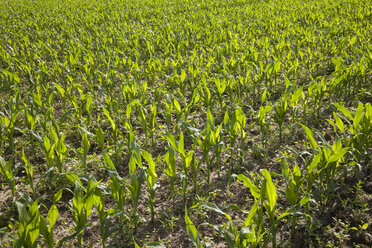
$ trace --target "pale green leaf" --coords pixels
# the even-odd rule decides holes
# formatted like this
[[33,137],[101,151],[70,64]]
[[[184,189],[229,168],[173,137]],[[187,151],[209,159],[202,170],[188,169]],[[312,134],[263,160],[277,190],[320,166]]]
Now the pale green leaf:
[[242,174],[241,174],[237,176],[238,180],[242,181],[246,187],[248,187],[250,190],[252,195],[256,198],[260,198],[260,193],[261,195],[259,188],[251,182],[249,178]]
[[268,200],[268,204],[270,208],[271,213],[272,212],[274,211],[277,199],[277,195],[275,186],[272,181],[270,173],[265,169],[262,171],[262,175],[265,177],[266,181],[266,193]]

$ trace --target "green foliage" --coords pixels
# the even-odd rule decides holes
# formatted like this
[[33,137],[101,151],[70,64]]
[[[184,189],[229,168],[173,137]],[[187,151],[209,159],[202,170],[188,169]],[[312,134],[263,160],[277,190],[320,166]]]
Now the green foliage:
[[[337,199],[348,202],[338,189],[354,188],[355,182],[369,179],[372,140],[371,73],[372,64],[371,19],[372,7],[369,0],[304,1],[300,0],[234,1],[212,0],[169,1],[147,0],[68,1],[2,0],[0,5],[0,181],[4,195],[5,222],[9,222],[8,230],[13,230],[14,246],[21,247],[53,246],[61,247],[71,240],[81,247],[90,245],[83,241],[83,234],[89,225],[99,225],[101,246],[143,246],[156,247],[157,243],[150,243],[137,232],[146,221],[158,222],[164,207],[170,211],[165,226],[173,227],[185,208],[184,218],[188,235],[196,247],[210,247],[216,238],[204,237],[202,225],[213,226],[215,233],[224,239],[228,247],[293,246],[292,240],[303,229],[313,243],[315,233],[325,233],[317,219]],[[220,224],[207,224],[209,216],[197,227],[192,223],[199,211],[208,210],[223,216]],[[56,240],[58,217],[67,216],[74,222],[73,232]],[[360,220],[356,232],[367,230],[370,217]],[[227,198],[230,186],[237,187],[239,199]],[[72,205],[68,213],[60,206],[68,202]],[[251,194],[242,197],[244,185]],[[227,200],[242,203],[224,206]],[[62,191],[70,192],[60,203]],[[241,219],[235,220],[232,211],[237,211]],[[18,216],[12,215],[12,210],[18,209]],[[89,223],[96,215],[98,222]],[[307,242],[306,246],[320,246]],[[222,190],[221,197],[214,191]],[[288,241],[286,231],[292,234]],[[355,234],[345,235],[349,240]],[[365,181],[363,189],[369,189]]]
[[40,215],[39,210],[38,201],[25,205],[19,202],[15,203],[17,207],[19,217],[19,221],[18,230],[19,238],[16,242],[14,246],[17,247],[37,247],[37,240],[39,233],[40,219]]

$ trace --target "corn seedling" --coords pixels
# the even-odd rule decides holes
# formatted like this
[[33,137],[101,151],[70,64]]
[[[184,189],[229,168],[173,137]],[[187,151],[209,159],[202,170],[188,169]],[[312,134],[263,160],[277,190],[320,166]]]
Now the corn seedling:
[[142,157],[145,159],[148,164],[148,168],[146,170],[146,180],[149,190],[150,197],[148,201],[151,214],[151,220],[154,221],[155,212],[154,208],[155,196],[156,189],[158,188],[158,184],[156,184],[156,181],[158,177],[156,173],[156,166],[151,156],[148,152],[144,151],[142,153]]
[[[58,218],[59,213],[56,204],[60,199],[62,197],[63,189],[61,189],[54,195],[53,204],[49,209],[45,206],[44,206],[48,212],[46,220],[43,216],[40,216],[40,234],[42,235],[47,246],[52,248],[55,247],[54,235],[53,230],[54,232],[54,227]],[[47,220],[49,224],[47,226]]]
[[86,221],[91,214],[94,203],[94,191],[97,186],[100,182],[95,182],[93,178],[90,178],[86,189],[82,187],[81,183],[76,179],[75,184],[74,195],[71,204],[71,208],[73,215],[73,219],[75,227],[75,232],[77,236],[79,248],[83,246],[83,237],[82,233],[87,226],[92,224]]
[[18,233],[19,237],[13,247],[28,247],[30,248],[37,247],[37,241],[39,234],[40,221],[40,217],[38,201],[37,200],[31,203],[28,203],[25,205],[19,202],[16,202],[19,218]]
[[275,121],[279,128],[279,142],[282,142],[283,140],[283,129],[284,121],[286,114],[288,110],[288,102],[287,97],[285,94],[274,106],[275,113],[273,118],[274,118]]
[[17,174],[13,167],[12,162],[10,161],[6,162],[0,155],[0,171],[1,173],[5,178],[7,185],[10,187],[12,194],[14,200],[17,190],[16,179],[17,179],[15,175]]

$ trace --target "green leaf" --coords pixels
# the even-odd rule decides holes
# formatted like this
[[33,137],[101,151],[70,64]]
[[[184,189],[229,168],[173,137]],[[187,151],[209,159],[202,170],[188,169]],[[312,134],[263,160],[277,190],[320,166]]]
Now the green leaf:
[[128,120],[130,119],[130,115],[131,115],[132,108],[131,104],[127,104],[126,109],[126,116]]
[[364,230],[368,228],[369,224],[367,223],[364,224],[360,227]]
[[184,82],[186,78],[186,74],[184,69],[182,69],[181,74],[180,81],[183,82]]
[[19,214],[18,220],[21,222],[26,222],[28,218],[27,217],[28,213],[27,215],[27,210],[25,206],[21,203],[20,202],[16,202],[17,209],[18,211],[18,216]]
[[358,106],[357,111],[356,109],[355,115],[353,120],[353,124],[354,130],[358,130],[357,129],[362,118],[363,110],[364,110],[363,103],[360,103]]
[[51,244],[49,238],[50,240],[50,233],[47,226],[45,218],[44,219],[41,215],[40,217],[40,224],[39,226],[41,234],[43,235],[46,242],[48,246],[49,247],[53,247],[54,244]]
[[315,149],[319,148],[319,147],[314,138],[314,134],[313,133],[309,128],[302,124],[301,125],[303,128],[305,132],[307,138],[311,145],[313,149]]
[[212,114],[208,108],[207,113],[207,123],[210,128],[214,128],[214,119]]
[[192,161],[194,156],[194,152],[191,150],[190,150],[187,155],[186,158],[186,168],[187,170],[190,165]]
[[136,242],[134,240],[135,248],[140,248]]
[[208,209],[220,214],[224,215],[228,215],[225,213],[218,207],[213,203],[209,202],[203,202],[197,205],[200,206],[201,206]]
[[265,101],[267,97],[267,90],[265,89],[261,97],[261,104],[262,106]]
[[169,143],[174,150],[177,151],[178,149],[176,142],[176,140],[173,135],[168,132],[166,133],[166,137]]
[[283,176],[288,183],[289,179],[290,181],[289,174],[290,171],[287,165],[286,160],[283,156],[281,160],[282,166],[282,172]]
[[129,166],[129,173],[131,176],[135,175],[136,169],[136,159],[133,155],[130,157]]
[[107,152],[105,151],[103,155],[104,157],[104,161],[107,167],[112,170],[116,171],[116,169],[114,165]]
[[291,214],[287,211],[286,211],[280,215],[276,220],[278,222],[285,217]]
[[33,99],[36,104],[40,106],[38,107],[42,107],[42,105],[43,105],[41,100],[40,97],[33,92],[32,91],[33,97]]
[[321,153],[318,153],[313,159],[311,163],[307,168],[307,174],[310,174],[319,163],[322,155]]
[[333,155],[328,158],[327,163],[337,162],[340,159],[349,151],[349,148],[344,148],[338,152],[337,153]]
[[181,107],[179,103],[175,98],[174,100],[174,107],[176,108],[177,114],[181,113]]
[[80,178],[76,174],[72,172],[69,172],[65,174],[66,178],[73,184],[75,184],[76,180],[77,181],[80,183],[81,183]]
[[54,193],[54,197],[53,202],[56,203],[61,199],[63,192],[64,189],[63,188],[61,189],[55,194]]
[[348,109],[341,105],[337,103],[333,103],[333,104],[339,111],[343,113],[345,117],[347,117],[350,121],[352,118],[351,112]]
[[253,219],[254,216],[258,208],[259,201],[255,199],[255,202],[250,211],[244,223],[244,226],[248,226],[252,223]]
[[271,213],[272,212],[274,211],[277,199],[277,195],[275,186],[272,181],[270,173],[265,169],[262,172],[262,173],[266,180],[266,194],[268,199],[268,203],[270,208]]
[[333,113],[336,124],[338,128],[342,133],[345,132],[345,127],[343,122],[339,116],[335,113]]
[[278,61],[276,61],[274,65],[274,69],[275,73],[278,73],[280,69],[281,63],[279,59]]
[[29,207],[30,217],[31,223],[28,223],[29,227],[30,227],[29,232],[29,233],[26,237],[26,238],[29,237],[30,238],[30,242],[33,246],[35,244],[39,235],[39,222],[40,218],[39,209],[38,200],[37,200],[33,202],[33,204]]
[[105,147],[104,146],[104,133],[101,127],[97,128],[96,129],[96,134],[97,140],[101,148]]
[[224,125],[227,126],[228,126],[230,122],[229,113],[228,115],[228,110],[226,110],[224,117]]
[[238,180],[242,181],[246,187],[250,188],[251,193],[255,198],[259,199],[261,194],[258,187],[252,183],[251,182],[249,178],[242,174],[241,174],[237,176]]
[[49,232],[52,232],[54,226],[57,220],[59,213],[57,208],[56,205],[53,204],[49,210],[48,213],[49,228]]
[[32,179],[33,175],[33,168],[31,164],[29,162],[24,152],[24,150],[22,150],[22,158],[25,164],[26,173],[29,178]]
[[306,196],[302,197],[302,198],[299,202],[300,205],[304,205],[309,202],[309,200],[312,198],[309,196]]
[[149,188],[152,189],[157,179],[157,175],[155,169],[155,163],[152,158],[150,154],[146,151],[144,151],[143,150],[142,155],[147,162],[149,166],[147,170],[147,174],[151,177],[147,180],[149,180]]
[[235,115],[236,113],[236,119],[240,125],[243,130],[244,130],[246,123],[246,117],[242,109],[243,108],[238,107],[236,110]]
[[185,215],[186,229],[189,236],[192,241],[196,247],[201,247],[199,246],[200,242],[198,236],[197,230],[193,223],[190,219],[187,212],[187,206],[185,206]]
[[106,116],[109,121],[111,125],[113,130],[116,131],[116,125],[112,118],[111,117],[107,109],[105,108],[103,108],[104,115]]
[[178,152],[181,154],[182,158],[185,158],[186,154],[185,155],[184,144],[184,136],[182,131],[181,130],[180,137],[178,145]]

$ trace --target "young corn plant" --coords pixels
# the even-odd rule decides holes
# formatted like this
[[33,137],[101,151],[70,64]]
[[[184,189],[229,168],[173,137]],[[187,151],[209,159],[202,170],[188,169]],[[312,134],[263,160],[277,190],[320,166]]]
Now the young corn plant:
[[85,133],[82,133],[82,137],[81,146],[82,147],[78,148],[76,152],[80,160],[82,167],[85,168],[87,164],[87,158],[90,147],[90,143],[88,139],[88,136],[87,132],[83,132]]
[[[132,215],[134,220],[135,228],[136,231],[139,223],[139,217],[137,213],[138,202],[141,195],[141,188],[143,180],[144,180],[145,172],[144,168],[142,168],[142,158],[139,146],[137,144],[134,136],[131,132],[131,151],[132,153],[129,162],[129,166],[130,184],[128,188],[131,194],[133,203]],[[140,171],[141,172],[137,173],[137,166],[139,167]]]
[[235,112],[235,118],[237,122],[238,126],[237,125],[239,132],[240,130],[240,165],[243,165],[244,159],[244,146],[246,138],[246,134],[245,129],[247,119],[242,109],[243,108],[238,107]]
[[33,167],[31,163],[29,161],[23,150],[22,153],[22,160],[24,161],[26,174],[27,178],[26,180],[30,187],[31,187],[33,193],[34,199],[35,197],[35,188],[33,180],[34,180],[33,173]]
[[325,202],[331,199],[334,195],[337,182],[336,176],[341,169],[343,164],[344,166],[348,163],[345,159],[345,154],[349,152],[350,148],[346,147],[342,148],[342,143],[338,138],[331,147],[327,145],[321,148],[321,152],[322,156],[320,162],[321,168],[318,168],[319,175],[318,179],[322,186],[324,178],[326,181],[326,185],[323,185],[323,187],[326,187],[326,197]]
[[231,173],[233,170],[233,156],[238,133],[239,128],[238,127],[238,120],[237,122],[235,113],[233,114],[231,120],[230,118],[228,110],[226,110],[224,117],[224,124],[227,131],[229,135],[229,144],[228,146],[230,150],[230,162],[232,166],[231,167]]
[[149,134],[151,138],[151,144],[154,149],[156,146],[155,137],[155,133],[157,129],[157,121],[156,117],[157,113],[157,108],[155,102],[153,102],[151,106],[151,112],[149,122]]
[[36,201],[28,203],[25,205],[19,202],[15,203],[17,207],[19,217],[18,232],[19,237],[14,245],[14,247],[18,248],[25,247],[29,248],[33,248],[38,246],[37,240],[39,235],[40,221],[40,217],[38,201],[37,199]]
[[149,191],[150,196],[148,200],[149,207],[151,215],[151,221],[154,221],[155,213],[154,203],[156,198],[155,194],[158,187],[156,183],[158,176],[157,176],[155,167],[156,167],[155,163],[149,153],[145,151],[142,152],[142,157],[145,159],[148,164],[148,168],[146,170],[146,180]]
[[222,109],[224,103],[223,99],[223,95],[225,91],[227,86],[226,79],[222,78],[223,79],[216,78],[215,82],[215,86],[217,94],[219,100],[219,104]]
[[335,103],[333,104],[342,115],[333,112],[334,120],[335,121],[329,120],[328,121],[334,128],[335,133],[340,133],[339,137],[341,138],[345,146],[351,147],[354,151],[353,153],[357,162],[358,162],[364,159],[368,159],[368,149],[371,144],[370,139],[371,135],[372,117],[372,108],[370,103],[365,104],[365,107],[361,102],[358,106],[354,114],[354,116],[350,110],[339,104]]
[[[43,236],[44,240],[48,247],[53,248],[55,247],[54,235],[53,231],[59,214],[58,209],[56,206],[56,204],[60,199],[62,197],[63,189],[61,189],[54,195],[53,204],[49,209],[44,205],[43,205],[47,211],[48,210],[47,218],[44,218],[41,214],[40,217],[40,234]],[[47,226],[47,220],[49,224]]]
[[102,247],[106,247],[107,240],[112,233],[113,233],[114,229],[110,220],[110,216],[111,216],[116,212],[115,209],[113,209],[105,210],[105,197],[99,189],[100,188],[96,188],[94,194],[95,204],[96,210],[97,208],[97,213],[100,223],[100,231]]
[[50,139],[46,136],[44,136],[42,146],[41,144],[46,159],[48,171],[52,170],[54,168],[55,162],[55,154],[54,150],[55,148],[55,144],[51,144],[51,143]]
[[239,227],[234,223],[231,216],[222,210],[231,208],[234,209],[238,208],[239,211],[244,212],[238,207],[234,204],[229,206],[219,207],[213,203],[209,202],[202,202],[190,207],[193,208],[202,207],[208,210],[210,210],[218,214],[225,216],[229,223],[224,223],[221,225],[216,225],[208,224],[213,227],[217,233],[221,235],[225,240],[229,248],[236,248],[234,247],[240,248],[247,247],[249,244],[244,241],[244,235],[245,231],[244,227],[239,232]]
[[187,122],[188,120],[188,118],[191,112],[195,107],[197,103],[198,103],[200,99],[200,95],[198,93],[197,89],[194,89],[192,92],[192,94],[190,102],[187,105],[185,101],[186,108],[185,106],[182,110],[184,114],[184,121]]
[[[125,208],[125,204],[127,197],[127,193],[128,189],[127,186],[127,182],[125,178],[120,177],[110,157],[107,152],[104,152],[104,156],[105,170],[110,174],[110,180],[108,184],[110,195],[114,201],[116,205],[116,209],[115,214],[119,215],[119,231],[124,233],[124,221],[129,218],[126,213]],[[105,212],[101,212],[102,222],[107,217]],[[100,198],[98,204],[102,204],[103,198]],[[101,223],[101,225],[106,225],[106,223]],[[106,234],[105,230],[105,235],[101,238],[104,238]],[[102,206],[102,211],[104,211]]]
[[182,131],[181,130],[179,142],[176,142],[176,140],[172,134],[168,133],[166,135],[167,139],[171,147],[180,155],[183,167],[183,175],[181,176],[182,180],[183,188],[182,186],[183,192],[183,199],[185,202],[186,198],[186,189],[188,181],[188,176],[190,164],[196,174],[197,172],[197,168],[195,167],[194,160],[194,151],[192,148],[188,153],[185,151],[184,144],[184,136]]
[[178,124],[181,118],[182,118],[182,114],[184,111],[180,104],[177,100],[178,99],[174,98],[173,103],[173,105],[176,111],[176,117],[175,121],[176,125],[174,126],[174,130],[177,131]]
[[[24,111],[24,115],[25,125],[27,128],[29,133],[29,137],[33,154],[37,153],[36,152],[35,147],[35,143],[33,137],[31,133],[35,128],[38,121],[37,120],[37,116],[34,109],[28,110],[28,109],[25,105]],[[1,143],[0,145],[0,150],[1,148]],[[1,139],[1,135],[0,137]],[[0,126],[1,127],[1,124]],[[1,129],[0,130],[1,132]]]
[[198,232],[195,226],[189,217],[187,211],[187,206],[185,206],[185,220],[187,233],[189,237],[193,243],[196,248],[203,248],[203,246],[201,242],[199,237]]
[[86,221],[91,214],[94,203],[94,192],[96,188],[100,182],[95,182],[94,178],[91,177],[88,182],[87,188],[86,189],[82,187],[81,182],[78,180],[75,181],[75,185],[74,194],[72,201],[70,204],[73,215],[73,220],[75,227],[75,233],[77,237],[78,241],[78,246],[81,247],[83,246],[83,236],[82,234],[85,228],[92,224]]
[[172,146],[168,146],[168,150],[163,159],[166,163],[167,166],[164,172],[167,176],[169,179],[170,185],[169,183],[170,189],[170,196],[172,199],[173,206],[174,208],[175,196],[176,198],[175,191],[175,179],[177,174],[177,170],[175,153],[176,153]]
[[296,225],[297,216],[306,214],[300,212],[300,207],[307,204],[310,199],[310,196],[306,195],[306,191],[304,197],[300,198],[301,194],[301,191],[304,191],[303,187],[303,183],[306,179],[306,176],[303,176],[301,171],[298,165],[296,163],[292,171],[288,166],[287,162],[285,157],[283,156],[281,161],[282,165],[282,174],[285,180],[286,184],[285,192],[284,193],[286,197],[290,204],[290,210],[289,208],[290,218],[289,216],[291,227],[291,237],[294,238]]
[[277,200],[277,195],[275,186],[273,182],[272,181],[270,173],[266,170],[262,170],[262,175],[263,175],[265,179],[263,183],[262,191],[265,196],[266,196],[267,200],[268,201],[262,201],[263,196],[261,196],[261,200],[264,206],[269,217],[271,226],[270,228],[271,232],[271,236],[272,246],[274,247],[278,246],[276,244],[277,223],[278,221],[279,220],[275,219],[275,208]]
[[6,139],[8,143],[10,151],[13,153],[15,152],[16,146],[14,134],[15,130],[17,126],[17,117],[19,114],[18,108],[19,104],[19,93],[17,93],[15,97],[11,96],[9,100],[9,112],[8,116],[3,116],[1,122],[4,123],[6,136]]
[[[190,150],[186,156],[186,151],[184,152],[185,154],[186,160],[186,164],[191,163],[186,167],[189,168],[191,167],[192,173],[192,178],[194,186],[193,190],[195,196],[199,187],[199,184],[200,180],[198,180],[198,174],[200,167],[201,164],[204,159],[203,156],[199,161],[195,156],[196,147],[200,144],[200,141],[202,133],[199,129],[193,127],[186,123],[183,123],[183,128],[187,130],[193,141],[193,143]],[[185,165],[184,161],[182,165]],[[203,150],[203,147],[200,148]]]
[[261,135],[261,140],[264,148],[265,147],[266,147],[269,129],[270,123],[270,118],[267,114],[271,111],[273,107],[270,105],[266,105],[265,107],[261,106],[257,114],[258,120],[257,120],[259,127]]
[[321,107],[323,106],[322,102],[323,98],[327,95],[327,82],[326,82],[324,77],[323,76],[320,83],[313,83],[308,89],[308,97],[313,100],[312,101],[311,107],[313,111],[313,115],[315,119],[315,121],[319,121]]
[[[238,175],[238,180],[242,181],[245,186],[249,187],[252,194],[255,199],[255,203],[252,208],[245,222],[245,226],[250,227],[248,226],[254,224],[259,230],[251,232],[256,234],[254,236],[250,235],[250,239],[254,240],[254,244],[258,244],[263,237],[265,245],[267,241],[266,232],[270,231],[271,235],[268,236],[271,239],[272,247],[277,247],[276,239],[277,227],[280,220],[289,215],[289,213],[285,212],[276,218],[275,213],[275,208],[277,200],[277,195],[276,188],[272,180],[269,172],[266,169],[262,170],[263,180],[261,189],[251,182],[250,179],[242,174]],[[263,218],[264,208],[265,212],[269,218],[270,224],[270,228],[264,232],[264,216]],[[254,226],[251,226],[251,230],[254,230]],[[252,217],[257,214],[256,218]]]
[[303,87],[301,87],[294,91],[290,97],[289,102],[289,107],[292,109],[291,114],[291,119],[293,123],[296,123],[298,120],[299,115],[300,107],[298,104],[300,97],[300,96],[304,94],[303,91]]
[[51,126],[50,125],[48,129],[49,135],[49,139],[48,136],[44,136],[44,139],[42,144],[41,145],[47,159],[47,164],[49,169],[53,169],[55,165],[58,170],[59,174],[64,172],[64,162],[68,152],[67,147],[65,143],[65,134],[59,132],[58,128],[58,126],[56,130]]
[[275,113],[273,117],[273,118],[278,126],[279,128],[279,141],[282,142],[283,140],[284,121],[286,114],[288,110],[288,104],[287,95],[284,95],[274,106]]
[[96,128],[96,133],[94,134],[96,134],[95,138],[99,146],[102,151],[105,149],[105,136],[103,131],[101,127],[97,127],[99,128]]
[[10,187],[12,194],[13,199],[15,199],[16,194],[17,190],[17,182],[16,171],[17,173],[15,166],[14,169],[11,161],[6,162],[0,155],[0,172],[5,178],[5,180],[8,186]]
[[146,109],[142,107],[142,105],[138,103],[137,106],[137,110],[141,125],[142,128],[145,135],[145,139],[144,146],[146,147],[148,143],[149,129],[148,131],[147,116],[148,116],[147,111]]
[[120,131],[119,131],[115,122],[110,115],[109,111],[105,108],[103,108],[103,112],[106,117],[110,123],[112,131],[111,132],[113,140],[114,154],[114,158],[115,163],[119,163],[119,151],[120,149],[118,139],[119,139]]
[[173,114],[173,106],[174,106],[172,101],[169,98],[169,96],[167,96],[167,101],[165,102],[166,106],[165,113],[165,117],[167,126],[167,130],[169,131],[173,130],[171,128],[171,124],[173,121],[172,112]]
[[[332,146],[325,142],[325,144],[320,146],[315,140],[314,133],[306,126],[302,125],[303,129],[305,130],[306,136],[310,144],[314,151],[314,153],[318,151],[318,155],[314,157],[313,161],[308,170],[308,174],[314,171],[318,175],[317,179],[322,187],[325,189],[326,194],[323,200],[326,202],[333,197],[334,191],[336,186],[336,182],[335,177],[338,173],[342,167],[340,166],[343,164],[347,164],[346,157],[345,155],[350,151],[350,147],[346,147],[342,148],[342,143],[340,139],[336,139],[336,140]],[[317,166],[317,168],[314,167]]]
[[180,138],[178,144],[178,149],[177,149],[180,155],[182,161],[184,174],[183,183],[183,201],[186,202],[186,192],[188,180],[188,176],[189,168],[191,164],[193,161],[194,155],[194,151],[192,150],[190,150],[187,154],[184,148],[184,136],[182,131],[181,130]]
[[[56,163],[58,170],[59,173],[63,173],[64,171],[64,163],[67,156],[68,150],[65,141],[65,134],[61,134],[59,138],[56,134],[55,137],[55,144],[56,144],[54,149],[56,156]],[[89,140],[86,145],[86,143],[83,144],[88,147],[89,145]],[[89,147],[84,149],[88,149],[89,151]]]
[[[206,171],[207,169],[207,180],[208,186],[210,183],[210,175],[212,170],[212,166],[215,158],[217,157],[217,166],[220,166],[219,162],[221,159],[221,153],[222,151],[221,146],[224,144],[219,140],[221,140],[220,136],[222,128],[222,123],[217,128],[214,123],[214,119],[210,111],[208,109],[207,114],[207,120],[206,127],[200,134],[200,136],[197,141],[199,145],[203,152],[203,158],[199,162],[205,161],[207,166]],[[213,156],[210,157],[210,153],[214,150]],[[218,172],[220,172],[220,168],[218,168]]]
[[92,119],[92,111],[94,108],[95,107],[93,101],[93,95],[91,94],[89,94],[85,96],[83,100],[85,101],[85,105],[84,108],[87,114],[87,126],[89,127],[91,125]]
[[211,101],[211,94],[207,83],[204,77],[202,78],[203,84],[199,89],[199,94],[204,104],[204,107],[208,108],[206,109],[212,108],[213,110],[213,106],[211,104],[215,103]]

